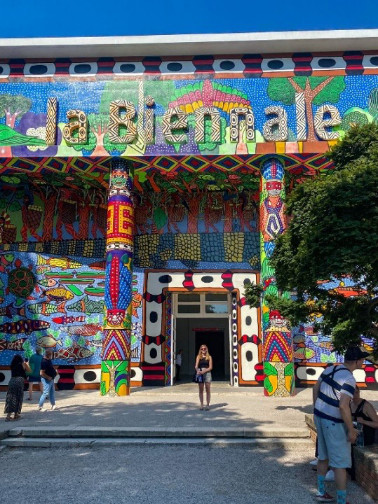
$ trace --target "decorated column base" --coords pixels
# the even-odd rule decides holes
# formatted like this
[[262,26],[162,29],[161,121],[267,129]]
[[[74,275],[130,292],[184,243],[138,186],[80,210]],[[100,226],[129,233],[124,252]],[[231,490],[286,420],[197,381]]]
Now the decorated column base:
[[264,395],[269,396],[284,397],[293,395],[294,391],[294,363],[276,362],[264,362],[263,366],[264,372]]
[[124,396],[129,395],[130,382],[129,373],[129,369],[130,365],[129,361],[119,361],[103,360],[101,364],[101,382],[100,391],[101,395],[118,396]]

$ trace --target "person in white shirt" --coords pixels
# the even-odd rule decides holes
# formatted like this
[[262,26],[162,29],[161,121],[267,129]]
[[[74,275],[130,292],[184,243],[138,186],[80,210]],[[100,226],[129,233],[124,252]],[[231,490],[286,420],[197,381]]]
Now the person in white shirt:
[[314,419],[317,430],[318,449],[317,480],[317,490],[316,498],[318,502],[334,502],[334,498],[325,491],[325,477],[329,466],[334,470],[337,493],[337,504],[346,504],[346,489],[347,479],[346,468],[351,468],[351,443],[355,443],[358,433],[353,424],[350,406],[356,386],[356,382],[352,371],[362,367],[364,360],[369,354],[363,351],[358,346],[348,348],[344,357],[344,364],[327,367],[323,372],[313,390],[314,408]]
[[182,357],[183,351],[184,350],[180,349],[177,354],[176,357],[176,381],[180,381],[180,374],[182,363]]

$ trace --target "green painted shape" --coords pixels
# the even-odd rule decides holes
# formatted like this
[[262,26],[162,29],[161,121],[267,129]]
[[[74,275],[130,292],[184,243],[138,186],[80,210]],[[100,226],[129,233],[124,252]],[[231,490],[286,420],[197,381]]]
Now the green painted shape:
[[105,290],[104,288],[88,287],[85,289],[85,293],[89,295],[100,296],[103,294],[104,294]]
[[268,377],[265,377],[264,380],[264,388],[269,394],[272,393],[273,389],[273,386]]
[[0,146],[15,146],[19,145],[42,146],[46,146],[46,142],[42,139],[21,134],[15,131],[7,125],[0,124]]
[[71,291],[74,295],[80,296],[84,294],[83,293],[77,286],[73,285],[66,285],[67,289]]
[[294,367],[293,363],[288,363],[284,370],[284,376],[294,376]]
[[73,273],[71,272],[46,272],[45,275],[47,277],[68,278],[72,278],[73,277]]
[[264,372],[264,374],[268,376],[272,375],[276,376],[278,375],[278,371],[277,370],[273,365],[268,362],[264,362],[263,366]]

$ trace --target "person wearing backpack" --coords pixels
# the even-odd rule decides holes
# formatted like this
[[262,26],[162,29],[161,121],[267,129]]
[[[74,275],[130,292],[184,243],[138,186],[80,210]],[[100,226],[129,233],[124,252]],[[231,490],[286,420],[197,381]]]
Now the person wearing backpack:
[[334,469],[337,494],[337,504],[347,504],[346,497],[347,473],[346,469],[351,467],[351,444],[356,441],[358,432],[354,427],[350,407],[356,385],[353,371],[362,367],[364,360],[369,354],[355,346],[348,348],[344,356],[344,364],[329,366],[324,370],[313,390],[314,408],[314,419],[317,430],[318,445],[317,490],[316,498],[318,502],[334,502],[334,498],[326,492],[325,483],[325,477],[329,466]]

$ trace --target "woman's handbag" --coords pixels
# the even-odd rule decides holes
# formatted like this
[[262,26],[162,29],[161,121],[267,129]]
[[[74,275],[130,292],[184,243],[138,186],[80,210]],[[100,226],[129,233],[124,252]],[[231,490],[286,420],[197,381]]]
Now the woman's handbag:
[[196,383],[204,383],[204,375],[195,373],[193,377],[192,381]]

